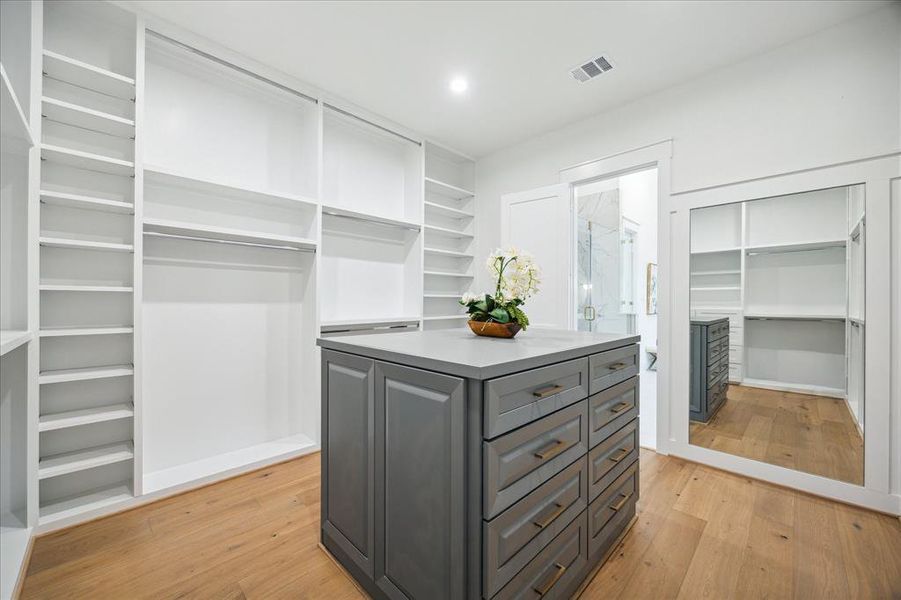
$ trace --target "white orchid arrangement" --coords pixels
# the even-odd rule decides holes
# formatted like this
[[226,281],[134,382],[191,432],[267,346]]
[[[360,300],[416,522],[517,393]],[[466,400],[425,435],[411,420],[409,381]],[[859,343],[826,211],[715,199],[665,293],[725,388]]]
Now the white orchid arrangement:
[[527,299],[539,291],[540,277],[539,269],[530,255],[526,252],[511,247],[505,250],[499,248],[489,255],[486,262],[487,269],[496,280],[495,291],[493,295],[486,293],[475,294],[467,293],[460,299],[460,304],[466,307],[472,321],[508,323],[516,322],[525,330],[529,324],[528,316],[520,309]]

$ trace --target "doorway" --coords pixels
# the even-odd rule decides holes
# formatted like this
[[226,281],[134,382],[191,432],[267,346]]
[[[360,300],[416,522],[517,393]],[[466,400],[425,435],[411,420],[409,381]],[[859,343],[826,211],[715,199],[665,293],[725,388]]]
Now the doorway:
[[657,345],[656,276],[657,254],[657,187],[658,169],[653,167],[595,180],[575,183],[572,188],[573,210],[574,270],[572,295],[576,302],[571,328],[581,331],[640,335],[640,441],[643,446],[656,448],[657,414],[657,375],[656,371]]

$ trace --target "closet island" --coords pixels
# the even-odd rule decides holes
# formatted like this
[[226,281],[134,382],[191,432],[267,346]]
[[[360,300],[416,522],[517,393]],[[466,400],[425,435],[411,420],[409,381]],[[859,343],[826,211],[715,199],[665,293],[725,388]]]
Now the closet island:
[[634,520],[639,491],[638,462],[638,336],[532,329],[511,340],[477,337],[463,329],[319,338],[322,354],[322,464],[321,543],[373,598],[569,598],[605,559]]

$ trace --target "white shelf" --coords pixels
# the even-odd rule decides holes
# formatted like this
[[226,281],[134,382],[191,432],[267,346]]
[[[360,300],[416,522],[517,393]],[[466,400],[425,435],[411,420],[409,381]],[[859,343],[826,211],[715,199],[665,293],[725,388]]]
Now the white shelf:
[[75,516],[95,510],[100,509],[132,499],[133,495],[129,484],[121,483],[116,485],[100,488],[81,494],[61,499],[40,507],[40,524],[45,524]]
[[133,404],[129,402],[120,404],[43,415],[39,416],[39,432],[52,431],[96,423],[132,418],[134,414]]
[[429,254],[452,257],[457,258],[474,258],[473,254],[469,253],[462,252],[442,249],[436,248],[425,247],[424,250],[425,253]]
[[73,249],[118,252],[133,252],[135,247],[131,244],[126,244],[73,239],[60,238],[45,236],[40,236],[39,240],[40,246]]
[[741,289],[740,286],[700,286],[696,287],[690,287],[690,291],[694,292],[695,291],[738,291]]
[[64,337],[87,336],[133,334],[133,327],[129,326],[108,326],[106,327],[69,327],[41,329],[39,334],[41,338],[50,337]]
[[453,315],[449,315],[433,316],[423,317],[424,321],[452,320],[453,319],[464,319],[469,320],[469,314],[455,314]]
[[48,76],[74,85],[117,97],[125,99],[133,100],[135,95],[135,80],[131,78],[78,60],[46,49],[43,52],[43,73]]
[[439,204],[427,201],[425,201],[424,204],[426,208],[438,214],[452,218],[459,219],[467,219],[474,218],[473,214],[462,210],[456,209]]
[[728,270],[715,270],[695,271],[691,271],[690,274],[692,276],[709,276],[732,275],[740,275],[740,269],[730,269]]
[[49,456],[39,460],[38,471],[38,479],[42,480],[126,461],[132,459],[134,455],[132,442],[121,442],[86,449]]
[[749,319],[798,320],[832,320],[845,321],[845,315],[836,313],[799,313],[781,312],[759,311],[749,311],[744,312],[744,318]]
[[24,148],[32,147],[34,143],[27,120],[2,64],[0,62],[0,80],[2,80],[0,94],[0,135],[2,135],[4,150],[10,142]]
[[427,224],[424,227],[427,232],[431,232],[448,237],[460,239],[470,239],[474,237],[474,235],[451,229]]
[[[24,519],[12,514],[6,513],[4,517],[4,525],[0,527],[0,598],[12,598],[14,589],[17,582],[32,534],[32,529],[25,526]],[[14,518],[19,523],[7,522]]]
[[143,488],[145,494],[171,489],[187,483],[194,485],[209,480],[223,477],[240,469],[245,470],[257,465],[270,464],[276,461],[288,459],[317,450],[316,444],[306,436],[300,434],[263,443],[162,470],[145,474],[143,480]]
[[787,243],[764,245],[749,246],[745,248],[745,252],[749,254],[756,253],[777,253],[820,250],[825,249],[843,247],[846,245],[847,240],[842,239],[836,240],[827,240],[807,242]]
[[388,317],[390,318],[355,319],[323,321],[319,324],[323,328],[343,327],[358,326],[370,326],[375,327],[411,323],[419,323],[420,317]]
[[694,255],[701,255],[716,254],[738,252],[742,249],[739,247],[724,247],[726,248],[721,248],[699,251],[693,251],[689,254]]
[[453,299],[461,299],[463,293],[427,293],[429,292],[423,294],[424,298],[430,298]]
[[128,214],[134,214],[134,207],[131,203],[88,196],[79,194],[75,194],[48,190],[40,190],[40,199],[42,203],[82,209]]
[[474,192],[431,178],[425,177],[425,185],[426,191],[458,200],[470,198],[474,196]]
[[323,204],[322,209],[324,215],[370,222],[383,225],[398,227],[419,231],[421,228],[420,224],[407,220],[384,217],[376,215]]
[[39,384],[51,384],[68,382],[131,376],[134,372],[133,366],[128,364],[110,366],[42,371],[39,376]]
[[203,225],[160,219],[144,219],[143,227],[144,233],[156,233],[173,236],[183,236],[202,239],[217,242],[236,242],[240,244],[261,244],[299,250],[315,250],[317,245],[315,241],[310,239],[262,232],[250,231],[214,226]]
[[427,270],[423,271],[424,275],[435,276],[449,277],[462,278],[466,278],[471,279],[475,277],[471,274],[450,272],[444,271]]
[[43,292],[81,292],[104,293],[133,293],[134,288],[131,286],[113,286],[91,285],[77,285],[55,284],[41,284],[38,289]]
[[41,143],[41,155],[42,159],[67,165],[82,169],[102,172],[117,175],[125,175],[129,176],[134,174],[134,166],[133,162],[54,145]]
[[99,132],[118,137],[131,138],[135,135],[135,121],[61,100],[45,96],[42,99],[42,116],[48,119],[86,129]]
[[247,187],[226,181],[194,176],[165,167],[145,164],[143,168],[145,183],[154,183],[164,185],[174,185],[189,189],[204,194],[216,196],[226,195],[251,201],[275,203],[313,207],[318,206],[318,201],[304,196],[259,188]]
[[0,330],[0,356],[4,355],[24,344],[30,341],[33,337],[30,331],[24,330]]

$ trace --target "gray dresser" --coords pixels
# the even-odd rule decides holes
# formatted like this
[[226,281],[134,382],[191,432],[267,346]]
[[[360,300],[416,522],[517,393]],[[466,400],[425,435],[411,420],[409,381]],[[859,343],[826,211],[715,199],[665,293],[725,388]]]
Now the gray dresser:
[[696,317],[691,320],[691,381],[690,420],[707,422],[725,402],[727,393],[729,373],[729,319],[725,317]]
[[464,329],[319,339],[322,350],[322,543],[373,598],[418,599],[569,598],[604,559],[632,521],[639,495],[638,458],[638,337],[565,331],[531,330],[512,340],[479,338]]

